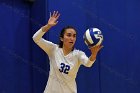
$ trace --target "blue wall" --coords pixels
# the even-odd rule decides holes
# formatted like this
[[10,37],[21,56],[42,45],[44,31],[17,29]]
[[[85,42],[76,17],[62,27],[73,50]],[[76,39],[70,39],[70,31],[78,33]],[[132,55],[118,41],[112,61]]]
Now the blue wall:
[[0,93],[32,93],[32,88],[31,73],[30,66],[31,62],[29,61],[31,56],[30,47],[30,45],[29,47],[31,41],[29,40],[30,36],[30,29],[29,31],[30,26],[29,21],[29,6],[25,4],[20,0],[2,0],[4,1],[0,1],[0,42],[0,64],[1,62],[0,69]]
[[[32,68],[32,72],[33,88],[33,93],[43,93],[44,90],[48,79],[49,70],[49,66],[48,59],[46,53],[42,50],[33,42],[32,37],[35,32],[41,27],[46,24],[46,20],[47,18],[46,14],[47,10],[46,5],[46,1],[44,0],[36,0],[36,2],[34,2],[34,3],[30,8],[32,22],[31,20],[31,28],[32,34],[31,38],[32,44],[32,64],[33,64]],[[48,39],[48,38],[47,34],[44,38]]]
[[103,43],[104,47],[99,54],[97,59],[93,67],[89,68],[82,66],[79,70],[77,78],[76,77],[78,88],[78,93],[140,93],[140,71],[139,67],[140,63],[140,59],[139,55],[140,51],[140,42],[139,44],[140,36],[139,38],[140,33],[139,30],[140,20],[139,15],[140,17],[140,0],[119,0],[115,1],[109,0],[69,0],[71,1],[63,0],[37,0],[32,4],[25,3],[24,0],[1,0],[0,3],[0,52],[0,89],[0,93],[42,93],[44,89],[47,82],[49,70],[49,65],[47,56],[32,40],[32,35],[42,26],[46,24],[49,16],[49,12],[56,10],[58,10],[61,14],[58,25],[53,28],[43,37],[55,43],[58,43],[58,40],[60,31],[64,26],[71,25],[77,28],[78,34],[76,44],[76,48],[83,50],[89,57],[90,53],[87,47],[84,43],[82,38],[84,33],[87,28],[92,27],[97,27],[101,29],[104,35],[104,41]]

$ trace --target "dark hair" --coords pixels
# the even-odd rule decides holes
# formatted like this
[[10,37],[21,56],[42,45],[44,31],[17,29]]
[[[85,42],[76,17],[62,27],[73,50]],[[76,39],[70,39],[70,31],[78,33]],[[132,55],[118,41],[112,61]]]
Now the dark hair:
[[[63,46],[63,41],[62,43],[61,38],[63,38],[66,30],[69,29],[74,29],[76,32],[76,29],[72,26],[67,26],[62,29],[59,37],[60,37],[59,46],[59,48],[62,48]],[[72,51],[74,48],[73,46],[73,48]]]

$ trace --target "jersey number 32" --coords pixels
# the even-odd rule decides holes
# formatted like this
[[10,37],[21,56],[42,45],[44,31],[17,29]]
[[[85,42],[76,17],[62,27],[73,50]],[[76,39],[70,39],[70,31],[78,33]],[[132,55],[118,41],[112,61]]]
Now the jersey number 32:
[[67,74],[69,73],[70,67],[69,65],[65,65],[64,63],[59,64],[61,65],[59,71],[64,73]]

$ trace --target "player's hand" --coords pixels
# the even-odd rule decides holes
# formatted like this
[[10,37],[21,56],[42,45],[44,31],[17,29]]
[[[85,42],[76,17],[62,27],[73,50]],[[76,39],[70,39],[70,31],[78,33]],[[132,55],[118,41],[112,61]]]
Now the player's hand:
[[90,48],[91,52],[91,56],[96,58],[97,54],[103,47],[103,45],[97,45],[99,46],[94,46]]
[[50,17],[48,21],[48,25],[50,26],[54,26],[59,22],[57,21],[60,15],[61,14],[57,11],[54,11],[52,15],[50,12]]

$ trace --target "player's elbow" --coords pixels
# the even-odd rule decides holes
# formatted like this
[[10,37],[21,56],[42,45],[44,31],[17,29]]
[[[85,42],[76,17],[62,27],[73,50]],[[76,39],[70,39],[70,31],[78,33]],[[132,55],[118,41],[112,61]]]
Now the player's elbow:
[[93,63],[91,64],[92,63],[87,63],[85,66],[89,68],[92,67]]
[[35,43],[39,41],[38,40],[34,34],[32,38]]
[[89,68],[92,67],[92,64],[91,65],[87,65],[85,66]]

